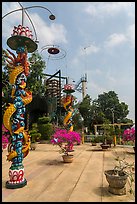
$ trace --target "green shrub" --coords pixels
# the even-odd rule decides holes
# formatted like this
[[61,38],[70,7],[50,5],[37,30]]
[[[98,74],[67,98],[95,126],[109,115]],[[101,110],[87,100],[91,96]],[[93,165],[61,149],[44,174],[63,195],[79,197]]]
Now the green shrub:
[[99,143],[103,143],[105,138],[104,135],[100,135],[102,136],[97,136],[98,138]]
[[53,133],[53,127],[51,123],[46,123],[48,124],[40,124],[38,125],[39,131],[41,134],[41,139],[48,140],[49,140],[51,136]]
[[41,134],[41,139],[46,140],[50,140],[50,138],[53,133],[53,126],[51,122],[50,124],[51,118],[49,117],[44,116],[39,118],[38,119],[38,129]]
[[38,124],[46,124],[51,122],[51,118],[49,117],[44,116],[39,118],[38,119]]
[[41,135],[39,131],[38,132],[38,128],[37,123],[33,123],[32,126],[32,128],[29,132],[29,133],[31,137],[31,142],[34,143],[39,141],[41,137]]
[[39,141],[41,137],[41,134],[39,133],[33,133],[35,134],[31,134],[31,142],[34,143]]
[[95,144],[96,143],[99,143],[99,136],[96,136],[94,139]]
[[107,136],[106,139],[107,144],[112,144],[113,142],[113,137],[111,136]]

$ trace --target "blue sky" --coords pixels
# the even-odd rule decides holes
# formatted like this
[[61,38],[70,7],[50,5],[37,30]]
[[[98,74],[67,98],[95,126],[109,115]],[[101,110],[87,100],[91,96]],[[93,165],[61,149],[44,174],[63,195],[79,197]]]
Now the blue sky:
[[[135,2],[20,2],[25,7],[37,5],[47,7],[57,18],[52,22],[48,17],[49,13],[46,9],[36,8],[28,9],[27,11],[34,24],[39,42],[38,47],[39,52],[43,46],[57,45],[61,52],[59,52],[67,55],[61,59],[48,58],[48,54],[46,49],[41,53],[43,58],[47,61],[47,66],[44,72],[49,74],[53,74],[60,69],[63,76],[69,77],[69,84],[74,80],[76,84],[84,74],[87,73],[87,86],[86,93],[90,95],[93,100],[100,94],[111,90],[115,91],[118,95],[120,102],[124,101],[129,107],[129,115],[127,117],[135,121]],[[6,44],[7,39],[11,36],[14,26],[17,26],[22,23],[22,18],[21,11],[18,11],[9,15],[2,20],[2,41],[4,49],[9,47]],[[2,2],[2,16],[11,11],[20,8],[18,2]],[[32,26],[25,15],[24,26],[28,26],[33,31]],[[82,94],[77,91],[73,94],[80,100],[82,100]]]

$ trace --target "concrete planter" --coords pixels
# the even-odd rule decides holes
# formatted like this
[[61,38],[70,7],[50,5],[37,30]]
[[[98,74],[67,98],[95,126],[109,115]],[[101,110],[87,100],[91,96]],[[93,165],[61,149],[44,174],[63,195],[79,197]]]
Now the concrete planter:
[[113,194],[118,195],[125,195],[126,193],[126,189],[125,185],[127,181],[128,176],[127,174],[123,172],[119,175],[115,175],[114,172],[116,171],[112,170],[107,170],[104,172],[106,176],[106,180],[107,180],[109,184],[108,191]]

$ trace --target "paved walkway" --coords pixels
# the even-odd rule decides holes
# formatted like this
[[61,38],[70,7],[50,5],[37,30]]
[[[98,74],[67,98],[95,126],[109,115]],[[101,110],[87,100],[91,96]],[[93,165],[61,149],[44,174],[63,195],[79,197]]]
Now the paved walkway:
[[14,189],[6,189],[5,186],[6,181],[9,180],[8,173],[11,163],[6,160],[7,150],[4,150],[2,154],[2,202],[136,202],[133,196],[128,193],[129,187],[127,183],[127,194],[120,196],[114,195],[108,192],[108,184],[106,178],[104,174],[104,170],[111,169],[115,163],[114,156],[114,149],[121,154],[124,152],[126,153],[126,160],[131,162],[135,160],[135,155],[132,147],[112,147],[108,150],[102,151],[101,146],[91,146],[90,142],[84,144],[74,146],[75,151],[73,152],[74,156],[74,160],[73,163],[64,163],[61,156],[58,151],[59,150],[58,146],[54,146],[51,144],[38,144],[36,151],[30,151],[27,157],[23,161],[25,172],[25,177],[27,181],[27,185],[22,188]]

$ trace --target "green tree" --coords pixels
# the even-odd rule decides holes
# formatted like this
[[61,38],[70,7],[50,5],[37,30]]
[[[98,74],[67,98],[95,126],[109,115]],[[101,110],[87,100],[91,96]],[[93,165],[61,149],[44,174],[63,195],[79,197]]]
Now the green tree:
[[73,117],[73,121],[72,122],[74,127],[74,131],[81,131],[82,129],[82,121],[81,114],[80,113],[76,113]]
[[114,91],[110,91],[107,93],[103,92],[105,93],[98,95],[98,99],[95,100],[98,105],[104,114],[106,119],[108,119],[113,123],[121,122],[122,119],[126,118],[126,117],[128,114],[129,113],[128,106],[126,103],[122,102],[120,104],[118,97],[118,96]]
[[98,102],[96,100],[92,101],[92,100],[88,94],[86,96],[80,104],[79,106],[79,110],[81,114],[84,119],[84,126],[88,127],[88,130],[91,131],[94,129],[94,125],[97,124],[102,124],[105,118],[105,116],[102,110],[98,104]]
[[89,116],[88,112],[90,111],[91,105],[91,99],[89,95],[87,94],[83,100],[79,105],[79,110],[81,114],[85,121],[86,120],[88,119],[88,114]]
[[90,96],[87,94],[83,100],[79,105],[79,111],[84,120],[84,126],[88,127],[88,129],[92,129],[90,128],[91,124],[91,100],[92,100]]
[[31,57],[28,58],[28,59],[30,63],[30,73],[27,79],[27,88],[31,91],[33,92],[33,96],[36,95],[44,96],[43,95],[45,94],[46,88],[45,84],[44,83],[44,73],[43,73],[46,66],[46,63],[45,62],[37,51],[33,53],[32,53]]
[[117,94],[113,91],[109,91],[108,93],[99,94],[97,99],[94,99],[93,102],[88,94],[79,105],[79,110],[81,114],[84,119],[84,126],[85,126],[89,128],[89,130],[94,130],[94,125],[97,124],[102,124],[104,123],[106,119],[110,121],[110,123],[122,123],[120,122],[127,123],[133,123],[133,121],[132,120],[127,118],[128,112],[129,114],[128,105],[124,102],[120,102]]

